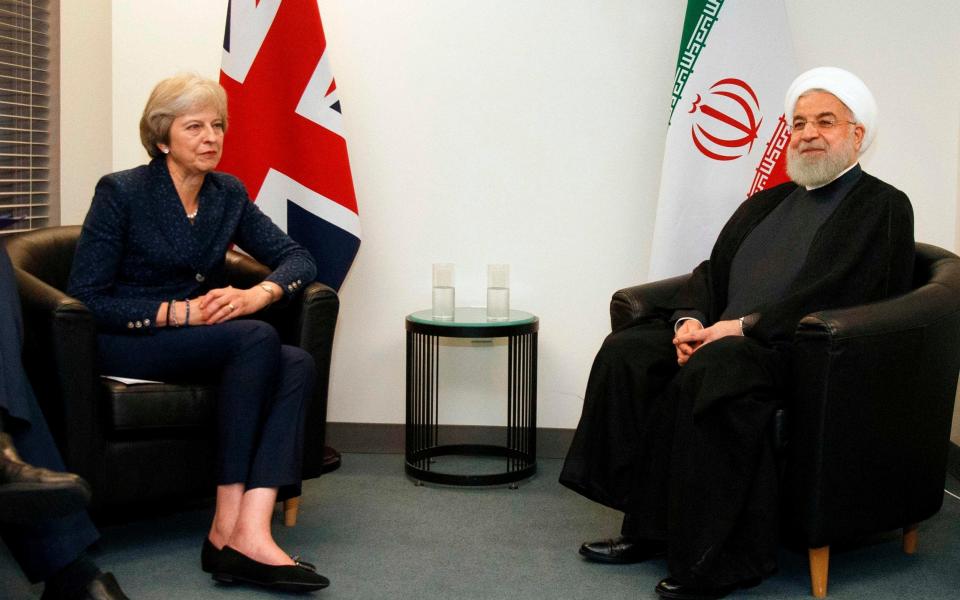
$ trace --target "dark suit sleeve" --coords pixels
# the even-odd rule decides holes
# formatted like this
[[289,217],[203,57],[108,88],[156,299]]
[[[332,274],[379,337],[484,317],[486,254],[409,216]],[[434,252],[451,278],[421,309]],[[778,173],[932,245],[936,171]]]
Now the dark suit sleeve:
[[68,293],[84,303],[93,312],[99,327],[105,330],[138,333],[152,331],[155,326],[154,319],[161,303],[155,300],[115,297],[113,293],[115,280],[125,251],[129,224],[127,209],[128,194],[121,190],[113,176],[107,175],[99,181],[77,245],[68,285]]
[[310,253],[291,238],[283,231],[249,199],[243,186],[236,180],[237,189],[231,191],[231,196],[242,195],[243,207],[242,212],[235,235],[237,245],[257,260],[271,268],[273,272],[265,279],[281,286],[285,296],[291,295],[314,280],[316,276],[316,265]]

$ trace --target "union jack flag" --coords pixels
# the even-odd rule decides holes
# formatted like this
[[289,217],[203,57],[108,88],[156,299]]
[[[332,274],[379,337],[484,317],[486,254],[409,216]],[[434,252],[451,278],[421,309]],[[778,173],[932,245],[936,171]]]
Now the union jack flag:
[[326,49],[317,0],[229,0],[220,81],[228,95],[230,123],[219,168],[240,178],[261,210],[315,256],[318,270],[317,280],[339,290],[357,251],[361,240],[358,211],[343,131],[340,104]]

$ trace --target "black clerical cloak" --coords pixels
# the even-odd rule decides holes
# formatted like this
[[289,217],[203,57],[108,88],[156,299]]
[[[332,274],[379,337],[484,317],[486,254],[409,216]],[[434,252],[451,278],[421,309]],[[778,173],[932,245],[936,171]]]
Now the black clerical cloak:
[[770,574],[776,565],[776,477],[767,429],[772,412],[789,394],[789,345],[800,318],[814,311],[863,304],[906,292],[910,288],[914,255],[912,207],[904,193],[864,173],[814,235],[804,263],[784,295],[754,308],[757,318],[747,338],[725,338],[703,347],[684,369],[677,368],[667,317],[677,311],[696,311],[706,316],[706,326],[718,321],[726,308],[731,264],[738,249],[750,232],[798,187],[791,182],[759,193],[745,201],[722,229],[709,260],[698,266],[685,284],[659,309],[662,319],[648,319],[609,336],[597,356],[588,382],[583,414],[560,478],[561,483],[592,499],[630,514],[634,535],[668,541],[670,574],[688,583],[721,585]]
[[[911,285],[914,257],[913,212],[907,196],[892,186],[864,172],[861,178],[815,235],[804,264],[786,296],[756,308],[759,318],[750,331],[750,336],[768,343],[789,342],[800,319],[807,314],[820,310],[842,308],[876,301],[906,292]],[[716,322],[726,307],[730,269],[736,251],[749,233],[796,188],[796,184],[788,183],[758,193],[744,201],[721,231],[710,258],[695,269],[690,279],[663,308],[667,310],[697,310],[707,315],[708,325]]]

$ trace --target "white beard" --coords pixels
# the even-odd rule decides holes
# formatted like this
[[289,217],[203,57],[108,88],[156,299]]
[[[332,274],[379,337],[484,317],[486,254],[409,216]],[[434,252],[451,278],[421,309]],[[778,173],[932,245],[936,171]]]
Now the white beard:
[[855,162],[857,153],[854,143],[854,135],[849,135],[838,145],[833,149],[828,149],[825,155],[813,157],[805,157],[799,153],[800,148],[788,147],[787,162],[787,172],[792,181],[802,186],[812,188],[819,187],[829,183],[848,167]]

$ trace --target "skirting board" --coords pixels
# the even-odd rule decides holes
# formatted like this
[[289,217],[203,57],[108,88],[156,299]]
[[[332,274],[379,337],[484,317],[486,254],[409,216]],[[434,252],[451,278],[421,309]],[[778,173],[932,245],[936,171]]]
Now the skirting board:
[[[327,424],[327,444],[342,452],[373,453],[391,453],[402,454],[404,450],[404,424],[375,424],[332,422]],[[489,443],[502,444],[506,434],[504,427],[480,426],[444,425],[439,427],[439,439],[445,444],[468,443]],[[545,458],[564,458],[572,440],[574,429],[540,428],[537,431],[537,456]],[[948,465],[950,473],[960,480],[960,446],[950,441]]]
[[[326,431],[326,444],[341,452],[372,453],[404,453],[404,424],[378,424],[329,422]],[[504,444],[506,437],[506,428],[493,426],[440,425],[437,438],[444,444],[476,443],[481,444]],[[574,433],[573,429],[545,428],[537,428],[537,456],[544,458],[564,458]]]

